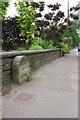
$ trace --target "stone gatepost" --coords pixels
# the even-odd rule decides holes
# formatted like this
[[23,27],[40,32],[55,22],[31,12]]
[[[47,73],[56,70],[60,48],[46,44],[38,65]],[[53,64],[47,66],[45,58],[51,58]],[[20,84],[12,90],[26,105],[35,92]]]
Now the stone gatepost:
[[27,80],[27,78],[30,74],[30,67],[28,58],[25,56],[18,56],[16,57],[15,57],[12,63],[12,73],[13,81],[16,83],[21,84]]

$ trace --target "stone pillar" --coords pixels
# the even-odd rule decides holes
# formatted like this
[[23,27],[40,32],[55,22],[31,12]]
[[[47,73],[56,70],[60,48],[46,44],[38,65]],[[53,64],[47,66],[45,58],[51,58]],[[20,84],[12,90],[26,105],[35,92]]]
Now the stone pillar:
[[25,56],[18,56],[14,58],[12,65],[12,73],[13,81],[16,83],[21,84],[27,80],[27,78],[30,74],[30,70],[29,61],[27,57]]

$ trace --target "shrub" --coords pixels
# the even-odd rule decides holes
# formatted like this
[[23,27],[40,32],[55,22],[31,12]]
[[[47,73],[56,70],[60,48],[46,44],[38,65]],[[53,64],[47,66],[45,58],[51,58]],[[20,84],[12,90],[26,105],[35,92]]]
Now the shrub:
[[43,48],[42,47],[38,45],[33,45],[35,46],[32,46],[28,49],[31,50],[43,50]]
[[50,39],[49,41],[45,41],[45,45],[44,48],[47,49],[51,49],[55,48],[54,44]]
[[36,39],[34,39],[31,44],[31,47],[36,46],[40,46],[44,49],[51,49],[55,48],[53,43],[50,39],[50,41],[43,40],[40,38]]
[[28,49],[20,47],[16,50],[20,51],[24,51]]
[[[70,27],[70,42],[72,47],[74,47],[78,46],[79,42],[80,42],[78,33],[77,32],[76,21],[73,21]],[[67,39],[68,35],[67,29],[65,30],[64,31],[63,38],[66,37]],[[66,41],[67,41],[67,40],[66,39]]]
[[16,17],[12,18],[8,17],[7,19],[2,21],[2,41],[3,39],[2,44],[2,49],[7,51],[10,50],[14,49],[14,47],[15,45],[19,47],[19,45],[24,45],[25,43],[25,37],[23,37],[19,35],[20,33],[20,27],[18,25],[18,20],[17,22]]
[[45,41],[44,41],[40,38],[36,39],[34,39],[31,44],[33,46],[37,46],[37,45],[42,47],[43,49],[44,47]]
[[69,53],[69,50],[67,42],[66,44],[62,43],[60,44],[61,48],[61,51],[62,55],[65,54]]

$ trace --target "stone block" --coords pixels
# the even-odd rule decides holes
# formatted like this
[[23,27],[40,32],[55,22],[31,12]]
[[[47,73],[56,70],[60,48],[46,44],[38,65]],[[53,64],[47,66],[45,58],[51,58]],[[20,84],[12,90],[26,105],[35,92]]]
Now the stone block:
[[[10,70],[8,71],[3,71],[2,74],[2,83],[8,81],[12,80],[11,79],[11,71]],[[1,82],[1,81],[0,80],[0,82]]]
[[30,74],[30,67],[28,58],[25,56],[18,56],[16,57],[15,57],[12,63],[12,75],[13,81],[19,84],[21,84],[26,81],[27,78]]
[[11,65],[12,59],[8,58],[4,59],[2,59],[2,69],[3,71],[11,69]]

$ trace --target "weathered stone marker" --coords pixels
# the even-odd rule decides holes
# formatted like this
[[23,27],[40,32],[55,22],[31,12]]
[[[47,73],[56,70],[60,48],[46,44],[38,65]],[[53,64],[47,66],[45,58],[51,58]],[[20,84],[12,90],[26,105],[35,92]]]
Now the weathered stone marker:
[[13,81],[16,83],[21,84],[26,81],[27,78],[30,74],[30,70],[29,61],[26,56],[18,56],[16,57],[15,57],[12,63],[12,73]]

